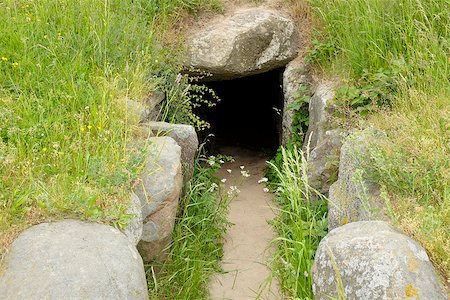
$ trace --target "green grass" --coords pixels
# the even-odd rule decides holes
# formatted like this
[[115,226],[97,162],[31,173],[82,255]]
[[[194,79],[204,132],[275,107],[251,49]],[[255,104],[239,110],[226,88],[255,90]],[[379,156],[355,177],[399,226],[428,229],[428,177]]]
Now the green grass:
[[213,0],[170,0],[163,1],[125,0],[82,0],[78,1],[58,0],[4,0],[0,4],[0,127],[0,255],[20,231],[32,224],[56,218],[73,217],[119,225],[126,221],[125,210],[132,185],[144,156],[140,148],[130,146],[134,137],[135,121],[128,116],[124,104],[126,98],[140,100],[157,88],[165,91],[175,84],[175,77],[179,70],[176,51],[164,46],[169,42],[164,38],[171,26],[188,11],[216,8],[218,2]]
[[276,249],[272,266],[273,275],[277,277],[284,294],[290,299],[313,299],[311,269],[314,262],[314,255],[320,241],[327,233],[327,203],[325,198],[309,186],[306,171],[306,159],[302,151],[295,146],[288,149],[281,147],[281,160],[278,165],[269,164],[276,176],[278,182],[271,182],[277,188],[277,201],[280,207],[278,214],[272,224],[278,236],[274,241]]
[[[219,181],[214,174],[220,166],[218,162],[222,157],[218,157],[213,168],[208,164],[201,165],[198,161],[193,178],[187,186],[181,204],[173,235],[173,241],[168,259],[163,266],[147,266],[147,277],[149,281],[149,287],[150,299],[208,299],[208,283],[211,276],[215,273],[220,272],[220,260],[223,254],[223,239],[229,224],[227,220],[228,204],[228,197],[220,195],[217,189]],[[156,275],[155,269],[160,269]]]
[[[446,278],[450,278],[450,232],[448,228],[450,221],[450,150],[449,146],[450,134],[449,122],[450,108],[450,0],[349,0],[345,1],[335,0],[328,1],[308,0],[321,24],[315,46],[308,57],[329,76],[340,76],[343,80],[344,89],[339,92],[337,102],[344,106],[343,111],[372,112],[361,126],[373,125],[387,132],[388,139],[371,153],[372,167],[368,171],[385,189],[395,213],[397,225],[424,245],[434,263]],[[354,113],[343,113],[344,121],[354,124]]]

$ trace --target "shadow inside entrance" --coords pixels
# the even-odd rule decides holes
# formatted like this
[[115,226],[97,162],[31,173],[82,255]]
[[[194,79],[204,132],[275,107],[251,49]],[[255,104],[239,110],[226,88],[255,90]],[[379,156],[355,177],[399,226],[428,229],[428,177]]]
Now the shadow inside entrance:
[[282,75],[284,69],[278,69],[265,73],[232,80],[209,82],[203,83],[208,87],[213,89],[221,100],[214,108],[202,108],[197,112],[201,118],[207,121],[211,124],[211,128],[200,134],[200,139],[203,140],[210,134],[215,135],[209,138],[210,152],[214,152],[219,148],[225,146],[239,147],[267,152],[273,152],[278,148],[279,144],[281,129],[281,113],[283,108]]

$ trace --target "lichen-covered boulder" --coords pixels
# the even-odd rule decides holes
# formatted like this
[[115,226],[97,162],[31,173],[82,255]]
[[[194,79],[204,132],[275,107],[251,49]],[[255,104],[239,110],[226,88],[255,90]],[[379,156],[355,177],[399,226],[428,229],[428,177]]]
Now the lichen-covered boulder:
[[179,198],[181,193],[183,181],[181,166],[181,148],[172,137],[153,137],[149,138],[150,146],[150,154],[146,164],[135,189],[135,193],[140,199],[142,208],[143,228],[141,240],[138,245],[138,249],[145,261],[156,260],[166,256],[159,252],[153,249],[166,249],[170,242],[177,210]]
[[163,122],[149,122],[148,124],[149,128],[155,135],[160,136],[168,136],[174,139],[181,148],[181,158],[184,178],[185,182],[189,181],[192,177],[194,169],[194,164],[195,158],[199,144],[197,134],[193,126],[189,125],[179,124],[174,124]]
[[277,12],[265,9],[253,8],[238,11],[233,15],[198,32],[188,39],[188,48],[185,65],[212,74],[211,80],[219,80],[236,78],[265,72],[285,65],[297,55],[299,42],[298,32],[293,21]]
[[397,231],[387,223],[382,221],[362,221],[345,225],[331,231],[321,242],[316,253],[314,266],[312,270],[313,282],[313,291],[316,299],[337,299],[339,295],[345,295],[346,299],[386,300],[391,299],[423,299],[444,300],[448,299],[445,290],[430,261],[425,251],[416,241]]
[[372,144],[385,137],[384,133],[372,128],[368,128],[364,130],[356,132],[348,137],[341,148],[338,175],[338,180],[329,188],[328,224],[330,230],[342,225],[352,222],[366,220],[385,220],[386,218],[380,195],[380,187],[376,183],[369,181],[363,169],[370,163],[369,148]]
[[110,226],[73,220],[65,220],[52,223],[45,223],[34,226],[25,231],[15,240],[0,269],[0,299],[109,299],[148,299],[147,284],[142,260],[134,245],[130,243],[125,235],[118,230]]
[[283,74],[283,91],[284,99],[282,121],[281,144],[286,145],[292,137],[293,120],[295,111],[291,106],[297,101],[302,101],[299,99],[305,96],[309,98],[311,96],[309,91],[310,89],[311,80],[309,72],[309,67],[300,59],[296,59],[288,64]]

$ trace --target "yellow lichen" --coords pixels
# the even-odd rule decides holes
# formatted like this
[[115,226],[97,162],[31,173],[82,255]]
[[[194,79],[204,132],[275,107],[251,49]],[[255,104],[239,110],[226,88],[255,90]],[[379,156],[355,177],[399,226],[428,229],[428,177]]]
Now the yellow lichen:
[[419,299],[419,292],[418,288],[417,288],[412,284],[410,283],[406,285],[405,290],[405,294],[407,298],[413,298]]

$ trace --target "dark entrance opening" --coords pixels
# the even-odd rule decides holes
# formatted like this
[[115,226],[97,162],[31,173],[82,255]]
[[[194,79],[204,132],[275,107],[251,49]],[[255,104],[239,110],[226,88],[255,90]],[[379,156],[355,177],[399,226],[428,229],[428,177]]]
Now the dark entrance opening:
[[279,145],[281,130],[281,115],[283,102],[282,79],[284,68],[274,70],[266,73],[230,80],[210,82],[206,82],[205,85],[214,90],[221,100],[214,108],[205,108],[198,111],[199,116],[210,123],[211,127],[200,135],[203,140],[207,135],[214,134],[208,139],[211,141],[210,146],[212,151],[225,146],[232,146],[267,152],[275,151]]

